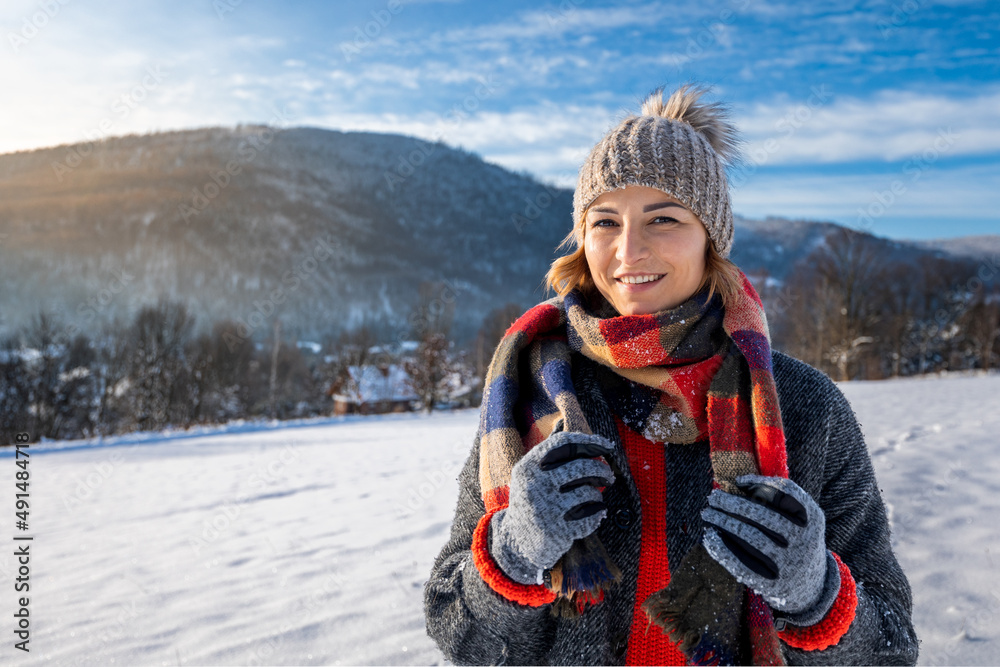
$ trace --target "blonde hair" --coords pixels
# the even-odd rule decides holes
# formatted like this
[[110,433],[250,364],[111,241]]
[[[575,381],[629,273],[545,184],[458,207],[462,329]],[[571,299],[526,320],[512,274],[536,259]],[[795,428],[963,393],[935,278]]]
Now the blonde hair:
[[[556,248],[557,250],[576,246],[572,252],[553,261],[544,279],[547,287],[563,297],[576,287],[588,298],[598,291],[593,279],[585,254],[584,240],[586,216],[590,205],[582,213],[577,224]],[[742,281],[739,268],[733,263],[720,255],[709,237],[706,247],[706,262],[705,275],[696,292],[708,284],[709,286],[708,301],[718,292],[721,296],[724,308],[736,303],[742,289]]]

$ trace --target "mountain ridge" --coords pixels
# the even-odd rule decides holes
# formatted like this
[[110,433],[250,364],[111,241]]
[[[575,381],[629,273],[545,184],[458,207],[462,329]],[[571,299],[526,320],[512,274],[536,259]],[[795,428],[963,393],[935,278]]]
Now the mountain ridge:
[[[312,339],[374,321],[398,339],[410,333],[413,305],[422,299],[455,309],[454,334],[461,339],[475,332],[486,313],[507,301],[527,306],[548,297],[541,284],[558,244],[571,229],[572,193],[485,161],[469,151],[404,135],[319,129],[241,125],[112,137],[88,144],[72,144],[0,155],[0,285],[0,335],[17,329],[43,308],[84,329],[127,318],[162,294],[188,303],[203,328],[227,317],[265,334],[276,317],[294,337]],[[794,264],[839,227],[832,223],[770,218],[760,221],[737,217],[732,259],[748,273],[783,280]],[[891,255],[905,259],[948,250],[873,237]]]

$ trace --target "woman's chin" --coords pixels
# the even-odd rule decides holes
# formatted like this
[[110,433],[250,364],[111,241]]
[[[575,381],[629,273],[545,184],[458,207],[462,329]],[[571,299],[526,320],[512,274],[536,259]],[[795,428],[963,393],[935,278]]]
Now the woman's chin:
[[609,300],[616,310],[622,315],[649,315],[675,308],[694,296],[696,291],[684,298],[678,298],[675,294],[667,295],[645,294],[640,297],[635,296],[628,298],[620,294],[614,294],[615,298]]
[[617,311],[623,316],[630,315],[644,315],[653,314],[671,307],[671,302],[662,300],[658,302],[653,302],[646,300],[631,299],[626,301],[620,301],[614,304]]

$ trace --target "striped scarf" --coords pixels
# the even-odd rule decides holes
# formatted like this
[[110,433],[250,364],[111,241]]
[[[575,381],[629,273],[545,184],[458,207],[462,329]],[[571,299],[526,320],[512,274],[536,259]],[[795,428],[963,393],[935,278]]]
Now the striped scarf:
[[[592,311],[584,295],[576,290],[533,307],[512,324],[499,344],[487,372],[480,421],[480,483],[487,517],[507,506],[511,468],[522,455],[558,429],[591,434],[571,380],[570,354],[579,353],[628,380],[612,391],[602,390],[611,408],[628,427],[655,442],[688,443],[709,440],[714,487],[740,494],[732,480],[745,473],[788,477],[783,428],[772,370],[768,328],[762,301],[742,271],[742,290],[735,304],[724,309],[719,294],[709,301],[707,287],[679,306],[652,314],[620,316],[604,298]],[[741,585],[698,544],[684,558],[667,587],[644,601],[646,614],[672,637],[693,664],[727,664],[738,660],[740,636],[750,645],[754,664],[783,664],[770,609],[757,594]],[[618,578],[619,571],[594,534],[577,542],[546,575],[546,589],[538,602],[553,602],[552,613],[572,616],[603,600],[603,590]]]

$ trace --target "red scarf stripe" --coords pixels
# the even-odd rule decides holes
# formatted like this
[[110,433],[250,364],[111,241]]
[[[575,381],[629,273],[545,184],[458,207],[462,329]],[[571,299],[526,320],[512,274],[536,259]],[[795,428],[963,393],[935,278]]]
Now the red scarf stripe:
[[757,431],[758,444],[757,451],[760,474],[766,476],[789,477],[784,434],[780,427],[764,426]]
[[519,333],[525,335],[528,341],[534,339],[539,332],[548,331],[554,328],[558,325],[562,315],[559,309],[548,302],[544,302],[533,307],[527,311],[512,324],[505,333],[504,338]]
[[707,409],[709,417],[709,436],[712,451],[733,451],[744,452],[748,450],[744,443],[750,441],[754,438],[754,434],[749,414],[739,397],[724,398],[708,394]]
[[509,505],[509,486],[506,485],[486,491],[483,495],[484,505],[486,509],[487,513],[492,513]]
[[[638,332],[621,342],[607,345],[615,365],[621,368],[639,368],[662,363],[667,354],[666,350],[656,350],[660,336],[659,331],[652,329]],[[648,352],[654,350],[653,355]]]
[[751,299],[755,302],[760,309],[763,313],[763,303],[755,289],[753,288],[752,284],[746,275],[741,270],[741,281],[743,292],[748,294]]
[[724,356],[716,354],[707,359],[689,365],[683,370],[679,370],[670,376],[670,391],[666,391],[661,385],[662,396],[661,402],[676,403],[674,394],[684,397],[684,409],[680,412],[693,418],[697,425],[700,433],[708,433],[708,416],[706,403],[700,400],[696,400],[707,393],[713,377],[724,362]]
[[598,329],[610,353],[614,364],[621,368],[637,368],[660,364],[668,354],[667,350],[663,349],[659,342],[660,330],[656,318],[651,315],[642,315],[625,318],[609,318],[598,321]]
[[757,444],[757,455],[762,475],[788,477],[787,456],[785,439],[778,400],[774,389],[773,380],[769,382],[771,375],[759,370],[752,371],[752,411],[759,419],[755,429]]
[[768,370],[758,368],[750,371],[751,382],[751,389],[752,409],[761,411],[761,417],[767,419],[768,424],[781,425],[781,418],[776,388],[773,382],[773,374]]
[[650,623],[641,606],[648,596],[667,586],[671,580],[666,540],[666,516],[669,490],[666,486],[665,453],[663,444],[653,442],[632,431],[616,414],[615,421],[641,500],[641,547],[639,553],[638,576],[625,665],[687,665],[685,656],[660,626]]
[[712,379],[724,361],[724,357],[719,354],[714,354],[709,358],[683,366],[671,374],[671,378],[678,392],[690,402],[701,402],[694,400],[707,392]]
[[657,319],[652,315],[638,315],[625,318],[607,318],[599,321],[599,331],[608,345],[613,346],[630,341],[634,337],[650,332],[659,332],[659,325]]

